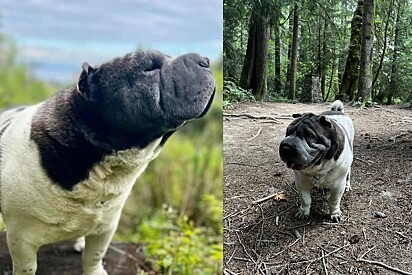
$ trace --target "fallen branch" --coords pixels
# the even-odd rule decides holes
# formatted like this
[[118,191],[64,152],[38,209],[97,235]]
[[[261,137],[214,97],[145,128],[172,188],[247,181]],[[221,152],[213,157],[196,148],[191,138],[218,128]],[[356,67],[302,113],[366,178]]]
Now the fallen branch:
[[322,250],[322,258],[323,256],[322,261],[322,263],[325,274],[326,275],[328,275],[328,270],[326,265],[325,256],[324,250],[322,248],[321,252]]
[[275,123],[279,123],[278,119],[293,119],[293,117],[291,116],[256,116],[248,114],[225,114],[224,112],[223,116],[226,117],[232,117],[243,118],[252,119],[267,120],[271,120],[277,122]]
[[370,161],[367,161],[362,159],[356,158],[358,157],[353,157],[353,159],[364,163],[368,165],[372,165],[370,164],[375,162],[368,160]]
[[260,127],[257,133],[258,134],[256,134],[251,138],[246,141],[250,141],[254,139],[258,136],[259,136],[259,135],[261,132],[262,128]]
[[116,247],[113,245],[109,245],[109,249],[110,249],[120,254],[125,256],[130,259],[136,263],[137,263],[146,271],[150,270],[148,266],[140,259],[139,259],[127,252],[121,249]]
[[256,200],[251,203],[254,205],[258,205],[262,203],[275,197],[280,194],[283,194],[283,192],[278,192],[280,193],[275,193],[267,196],[263,198]]
[[243,250],[245,253],[254,264],[256,265],[256,262],[247,251],[246,247],[245,246],[242,242],[238,233],[236,232],[235,231],[238,240],[240,244],[241,245]]
[[412,273],[396,268],[383,263],[382,262],[370,260],[359,258],[357,261],[371,264],[380,266],[391,271],[401,274],[406,275],[412,275]]
[[336,249],[328,253],[323,255],[320,257],[315,258],[311,260],[307,260],[298,262],[290,263],[292,265],[308,263],[311,264],[315,262],[323,259],[351,245],[349,243],[343,246],[339,247]]

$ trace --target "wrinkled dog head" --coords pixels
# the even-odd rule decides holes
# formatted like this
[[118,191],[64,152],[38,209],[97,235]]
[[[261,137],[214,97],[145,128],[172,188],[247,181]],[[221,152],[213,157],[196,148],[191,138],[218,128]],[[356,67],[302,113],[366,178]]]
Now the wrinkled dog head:
[[339,134],[341,131],[338,126],[327,117],[316,115],[312,113],[308,113],[301,115],[294,115],[295,119],[287,128],[285,139],[280,143],[279,152],[282,160],[287,164],[288,168],[291,168],[295,170],[302,170],[311,166],[320,164],[323,159],[330,159],[337,154],[338,144],[342,143],[338,140],[344,138]]
[[174,130],[185,122],[202,116],[206,113],[210,106],[214,95],[215,85],[209,66],[209,60],[196,54],[187,54],[174,58],[170,57],[159,52],[152,51],[131,53],[94,68],[84,62],[78,85],[78,91],[89,104],[88,111],[97,112],[97,116],[113,131],[121,133],[145,133],[152,132],[154,137],[159,136],[170,130]]

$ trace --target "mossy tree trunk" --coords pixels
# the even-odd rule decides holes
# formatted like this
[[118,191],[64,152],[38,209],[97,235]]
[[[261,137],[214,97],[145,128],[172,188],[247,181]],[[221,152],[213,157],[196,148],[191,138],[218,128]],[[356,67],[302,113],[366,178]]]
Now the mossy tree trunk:
[[274,59],[275,65],[275,73],[274,90],[275,94],[276,94],[280,95],[282,91],[281,72],[281,57],[280,32],[280,7],[281,6],[277,5],[275,11],[274,25],[275,47],[275,52],[274,56],[275,60]]
[[374,12],[374,0],[364,0],[362,26],[362,31],[360,64],[359,86],[358,91],[357,98],[362,98],[363,104],[370,99],[371,95],[372,78],[371,71],[371,66],[373,39],[372,28],[373,30]]
[[250,20],[249,27],[249,32],[248,43],[240,81],[240,86],[244,89],[252,89],[252,92],[257,100],[261,101],[267,99],[267,77],[266,75],[268,59],[269,24],[269,18],[265,15],[267,11],[260,1],[259,3],[255,3]]
[[346,61],[345,70],[342,79],[339,93],[335,98],[345,101],[354,100],[354,97],[358,82],[359,74],[360,50],[361,46],[361,32],[362,24],[363,4],[363,0],[358,0],[357,7],[354,13],[351,23],[351,33],[349,49],[348,56]]
[[401,23],[401,17],[403,8],[404,0],[398,1],[396,19],[395,24],[395,28],[393,51],[391,59],[391,69],[389,87],[386,104],[389,105],[393,103],[393,98],[396,92],[399,88],[398,83],[399,74],[398,69],[398,61],[400,52],[401,42],[401,37],[400,33],[402,28]]
[[298,48],[298,42],[299,20],[299,15],[298,6],[296,3],[294,7],[293,20],[293,34],[292,38],[291,55],[290,61],[291,65],[290,70],[290,81],[289,88],[288,99],[293,100],[295,99],[296,85],[297,62]]

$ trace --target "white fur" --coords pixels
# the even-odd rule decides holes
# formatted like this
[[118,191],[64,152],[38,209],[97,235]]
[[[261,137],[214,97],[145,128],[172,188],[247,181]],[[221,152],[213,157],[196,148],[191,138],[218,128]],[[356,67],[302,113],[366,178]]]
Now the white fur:
[[318,187],[330,189],[330,197],[328,203],[330,216],[333,221],[340,221],[341,217],[340,202],[345,190],[347,191],[351,190],[350,180],[351,166],[353,158],[353,148],[354,130],[351,119],[346,115],[328,115],[327,117],[337,122],[345,134],[345,142],[344,149],[337,160],[332,159],[327,161],[325,160],[319,165],[314,165],[303,170],[294,170],[296,187],[300,197],[301,205],[295,217],[302,218],[309,216],[311,203],[311,196],[310,194],[313,187]]
[[[30,132],[31,119],[40,105],[36,105],[28,108],[18,113],[4,133],[1,139],[2,159],[0,174],[1,202],[4,220],[7,228],[8,245],[13,261],[14,275],[34,275],[36,270],[36,253],[39,247],[45,244],[86,236],[86,245],[83,257],[83,272],[87,275],[103,275],[107,274],[102,265],[102,259],[117,226],[123,206],[137,178],[143,171],[151,160],[157,156],[160,150],[160,139],[156,140],[143,149],[133,149],[122,151],[107,157],[100,163],[92,168],[87,179],[76,185],[72,191],[67,191],[51,181],[41,166],[39,151],[36,144],[29,138]],[[82,249],[81,241],[76,246],[77,251]]]

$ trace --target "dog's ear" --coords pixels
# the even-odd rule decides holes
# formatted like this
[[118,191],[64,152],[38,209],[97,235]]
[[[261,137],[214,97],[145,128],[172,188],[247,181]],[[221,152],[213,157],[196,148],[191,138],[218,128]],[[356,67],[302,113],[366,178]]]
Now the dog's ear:
[[297,118],[302,116],[303,115],[298,113],[296,114],[292,114],[293,119],[294,118]]
[[320,119],[319,118],[321,124],[329,128],[333,127],[332,126],[332,124],[330,120],[330,119],[324,116],[321,116]]
[[97,70],[91,66],[86,62],[85,61],[82,65],[82,71],[80,75],[77,87],[77,89],[81,96],[88,101],[90,101],[92,97],[89,85],[89,80],[90,76]]

